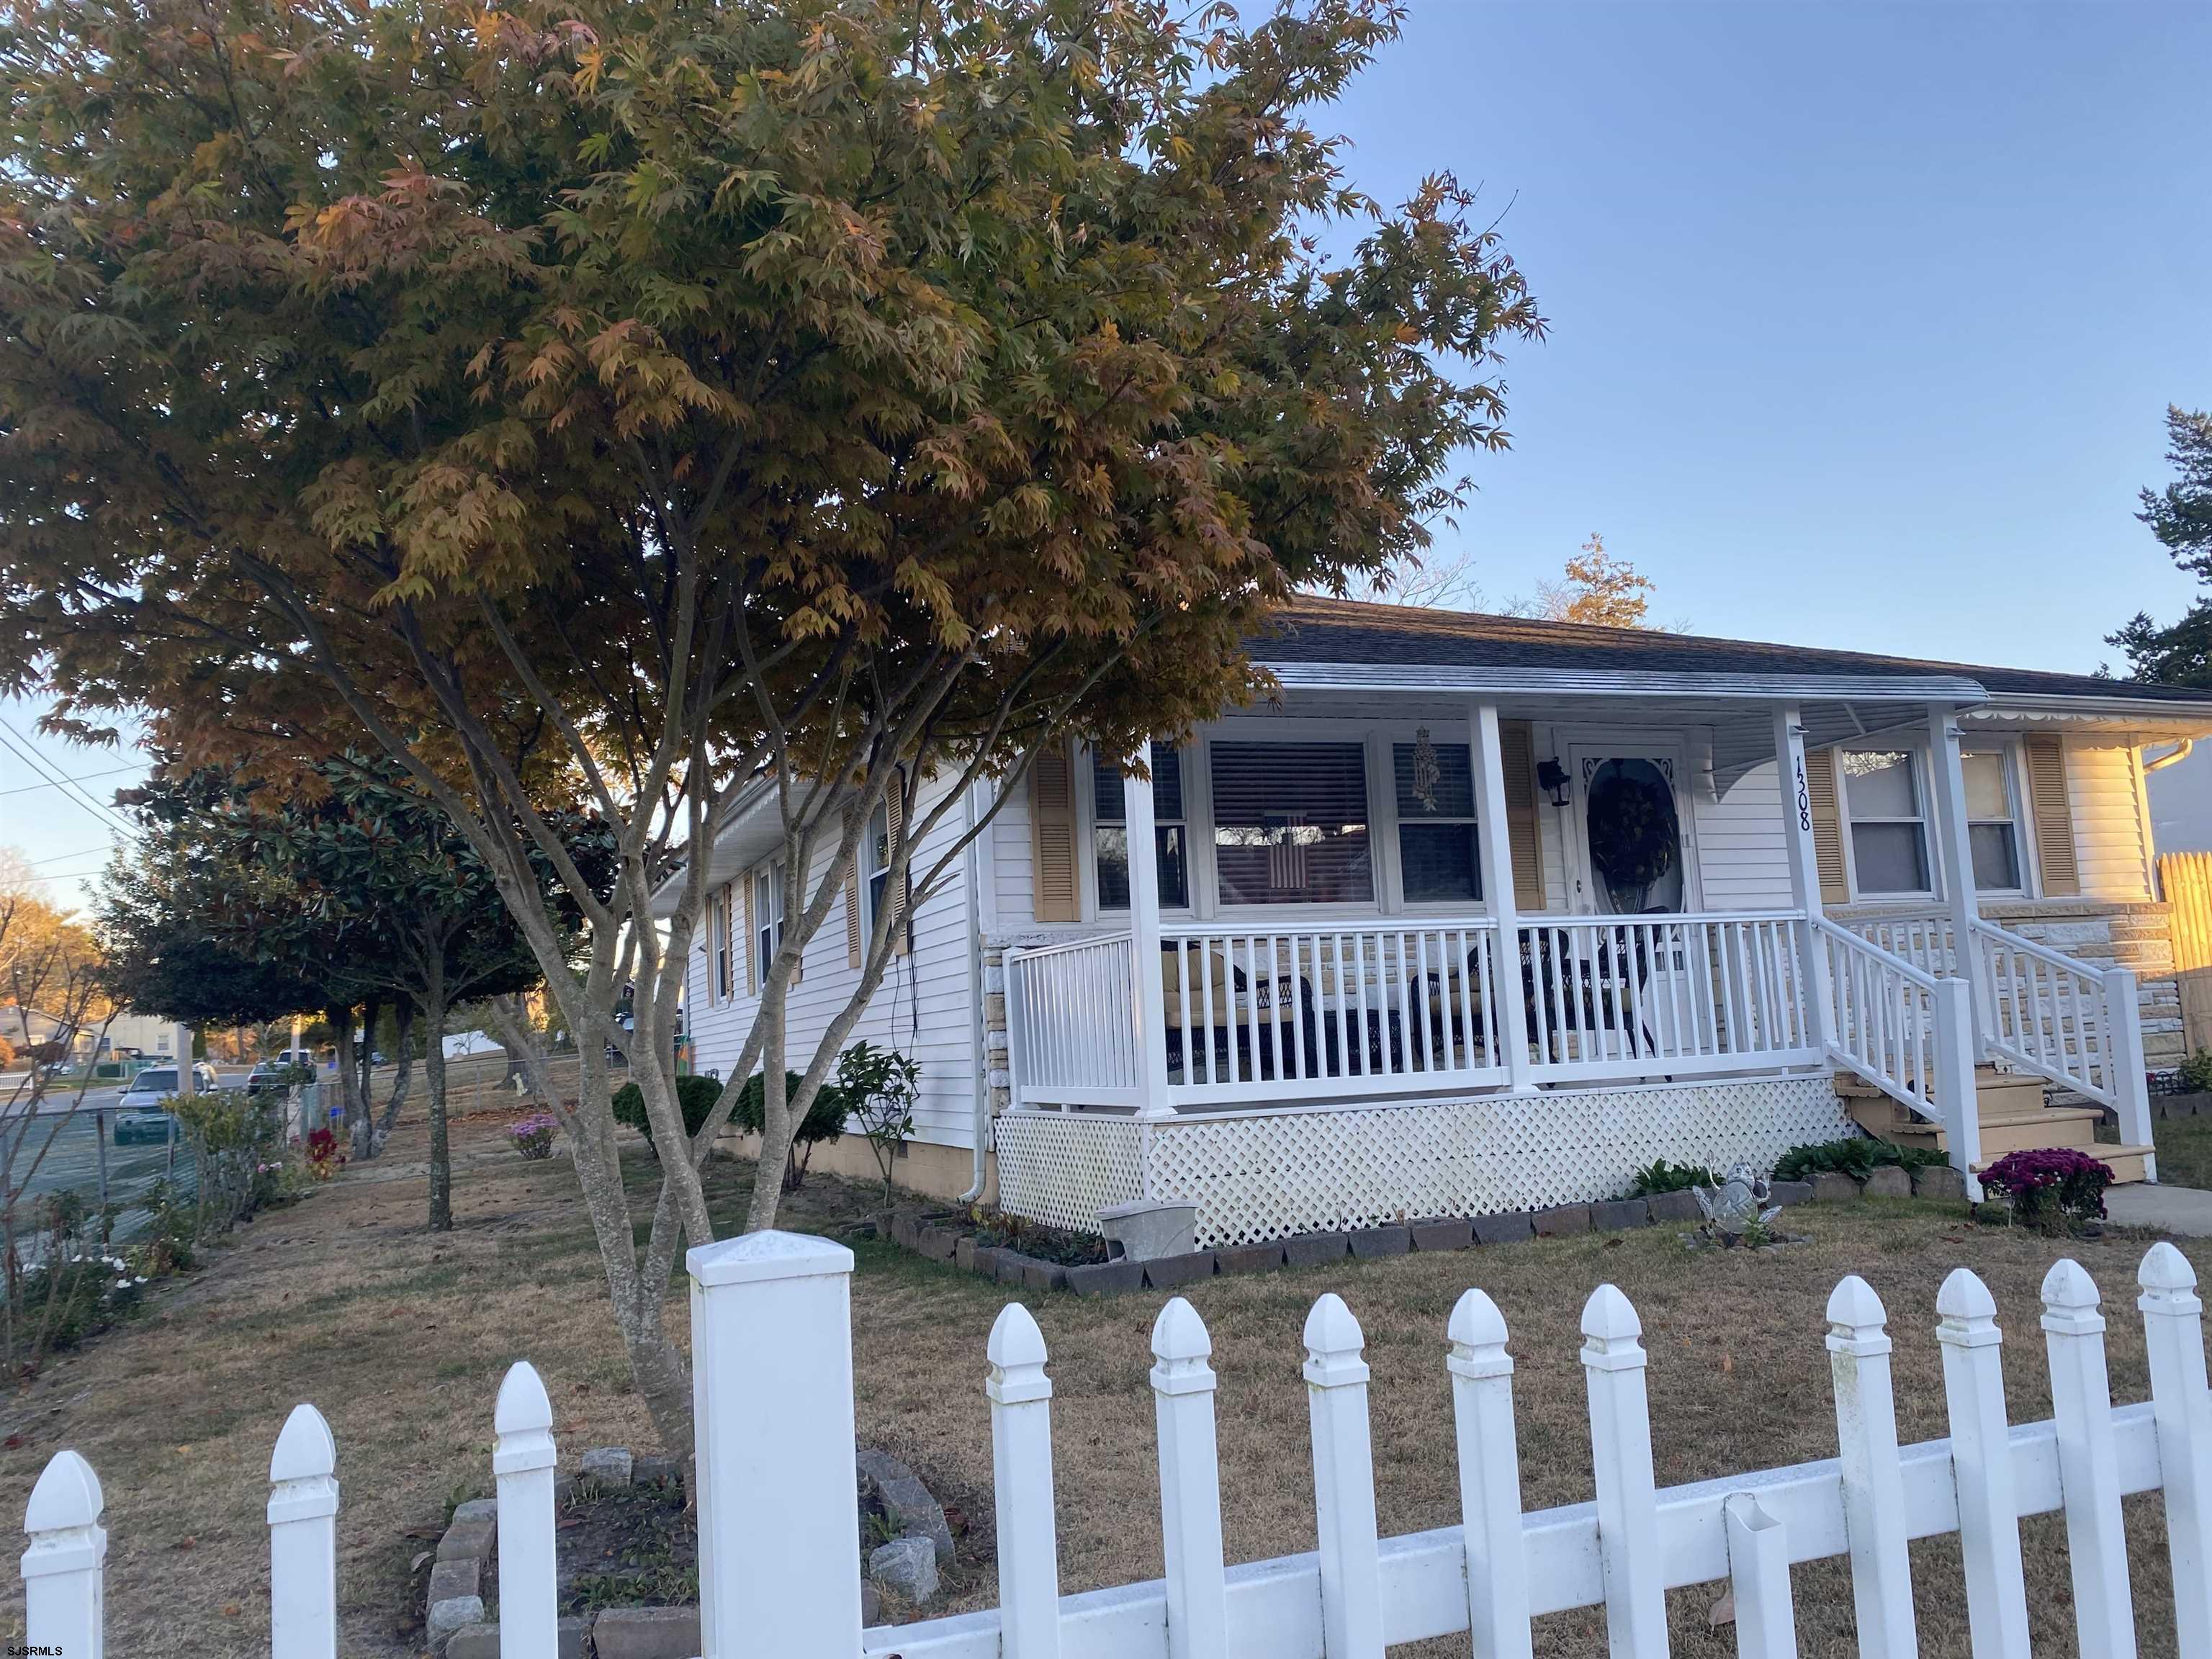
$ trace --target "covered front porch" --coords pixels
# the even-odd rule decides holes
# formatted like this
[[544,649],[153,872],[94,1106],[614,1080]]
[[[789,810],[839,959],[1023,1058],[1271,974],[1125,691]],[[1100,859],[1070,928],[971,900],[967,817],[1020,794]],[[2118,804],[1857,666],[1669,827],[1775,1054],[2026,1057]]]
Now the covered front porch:
[[[1238,1195],[1210,1231],[1239,1237],[1279,1188],[1328,1187],[1334,1214],[1416,1215],[1431,1201],[1531,1203],[1565,1185],[1608,1197],[1651,1158],[1724,1163],[1849,1131],[1830,1079],[1845,1070],[1947,1132],[1951,1158],[1970,1177],[1981,1161],[1974,1109],[1977,1067],[2002,1065],[2120,1115],[2124,1140],[2149,1140],[2133,975],[2068,957],[1984,921],[1975,897],[2031,852],[2025,805],[2008,843],[1989,804],[1992,787],[2026,795],[1961,729],[1980,688],[1935,675],[1891,675],[1791,696],[1784,676],[1699,676],[1696,684],[1587,685],[1445,700],[1433,685],[1355,685],[1290,678],[1278,709],[1218,723],[1194,744],[1100,767],[1077,827],[1092,852],[1086,925],[1018,944],[1003,959],[1010,1109],[998,1131],[1002,1182],[1043,1216],[1110,1191],[1128,1198],[1213,1189]],[[1831,915],[1840,744],[1850,752],[1855,872],[1924,884],[1918,901]],[[1917,757],[1901,783],[1888,741]],[[1071,1160],[1099,1179],[1066,1186]]]

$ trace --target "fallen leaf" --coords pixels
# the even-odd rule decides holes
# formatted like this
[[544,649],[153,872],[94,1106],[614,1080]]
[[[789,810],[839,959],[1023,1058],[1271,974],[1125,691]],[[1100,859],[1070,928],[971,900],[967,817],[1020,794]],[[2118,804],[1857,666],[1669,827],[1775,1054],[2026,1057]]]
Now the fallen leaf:
[[222,1608],[222,1615],[227,1618],[234,1618],[240,1616],[242,1611],[240,1604],[234,1602],[224,1604]]
[[1721,1369],[1723,1374],[1732,1374],[1735,1369],[1735,1364],[1732,1353],[1724,1353],[1722,1358]]
[[191,1551],[196,1547],[197,1540],[195,1537],[188,1535],[179,1540],[173,1547],[176,1551]]
[[1735,1623],[1736,1614],[1732,1589],[1724,1592],[1712,1605],[1709,1612],[1709,1626],[1717,1627]]

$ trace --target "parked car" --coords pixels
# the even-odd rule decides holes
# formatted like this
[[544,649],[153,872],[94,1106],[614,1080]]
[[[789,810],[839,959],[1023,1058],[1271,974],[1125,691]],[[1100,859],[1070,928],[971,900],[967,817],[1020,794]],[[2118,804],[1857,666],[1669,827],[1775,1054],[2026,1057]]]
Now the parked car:
[[123,1093],[113,1123],[113,1144],[163,1143],[177,1137],[179,1123],[168,1103],[179,1091],[179,1072],[173,1065],[147,1067],[140,1072]]
[[246,1079],[245,1088],[248,1097],[283,1091],[289,1085],[295,1068],[280,1060],[264,1060],[256,1064]]

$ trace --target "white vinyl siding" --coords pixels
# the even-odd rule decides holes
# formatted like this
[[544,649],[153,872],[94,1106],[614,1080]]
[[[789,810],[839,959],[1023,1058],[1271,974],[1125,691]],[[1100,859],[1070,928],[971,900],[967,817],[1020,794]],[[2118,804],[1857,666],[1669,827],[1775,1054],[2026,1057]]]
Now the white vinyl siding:
[[2081,898],[2118,902],[2147,902],[2153,896],[2151,869],[2152,850],[2138,752],[2132,746],[2069,738],[2064,747],[2068,793],[2074,829]]
[[[893,957],[879,987],[849,1036],[896,1048],[921,1061],[921,1091],[916,1110],[916,1139],[927,1144],[965,1146],[970,1144],[974,1108],[975,1062],[964,860],[956,860],[947,879],[913,916],[913,951]],[[841,887],[822,924],[802,953],[803,975],[787,997],[787,1059],[793,1070],[804,1070],[826,1027],[849,999],[860,976],[847,959],[844,890]],[[719,1006],[695,997],[690,1017],[696,1070],[728,1073],[750,1030],[758,999],[745,994],[741,978],[737,997]],[[962,834],[966,818],[957,804],[940,819],[926,844],[913,849],[912,868],[927,870]],[[705,989],[708,953],[695,946],[689,982],[694,993]],[[832,854],[826,848],[807,882],[810,896],[818,884]],[[942,793],[941,785],[927,787],[915,814],[921,818]]]

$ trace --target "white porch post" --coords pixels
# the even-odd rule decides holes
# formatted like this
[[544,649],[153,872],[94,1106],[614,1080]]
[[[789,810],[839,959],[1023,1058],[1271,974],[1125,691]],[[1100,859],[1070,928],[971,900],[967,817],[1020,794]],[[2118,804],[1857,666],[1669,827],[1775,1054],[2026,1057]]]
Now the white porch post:
[[1478,797],[1477,821],[1484,897],[1498,927],[1496,997],[1498,1030],[1492,1035],[1503,1046],[1511,1092],[1521,1095],[1534,1091],[1523,996],[1517,914],[1497,706],[1481,702],[1470,707],[1471,764]]
[[1149,773],[1150,744],[1146,744],[1133,758],[1146,765],[1146,775],[1124,774],[1124,805],[1131,923],[1133,1021],[1139,1093],[1139,1119],[1158,1121],[1176,1115],[1169,1094],[1153,787]]
[[1774,733],[1794,906],[1808,918],[1801,933],[1799,969],[1808,1011],[1807,1046],[1825,1053],[1833,1006],[1828,980],[1826,955],[1816,936],[1815,924],[1822,915],[1822,898],[1813,832],[1813,820],[1801,710],[1796,702],[1778,706],[1774,714]]
[[1974,1018],[1974,1058],[1980,1059],[1980,1036],[1988,1011],[1976,965],[1978,959],[1972,928],[1978,919],[1960,739],[1953,707],[1939,704],[1931,708],[1928,727],[1943,892],[1954,936],[1954,974],[1966,981]]

